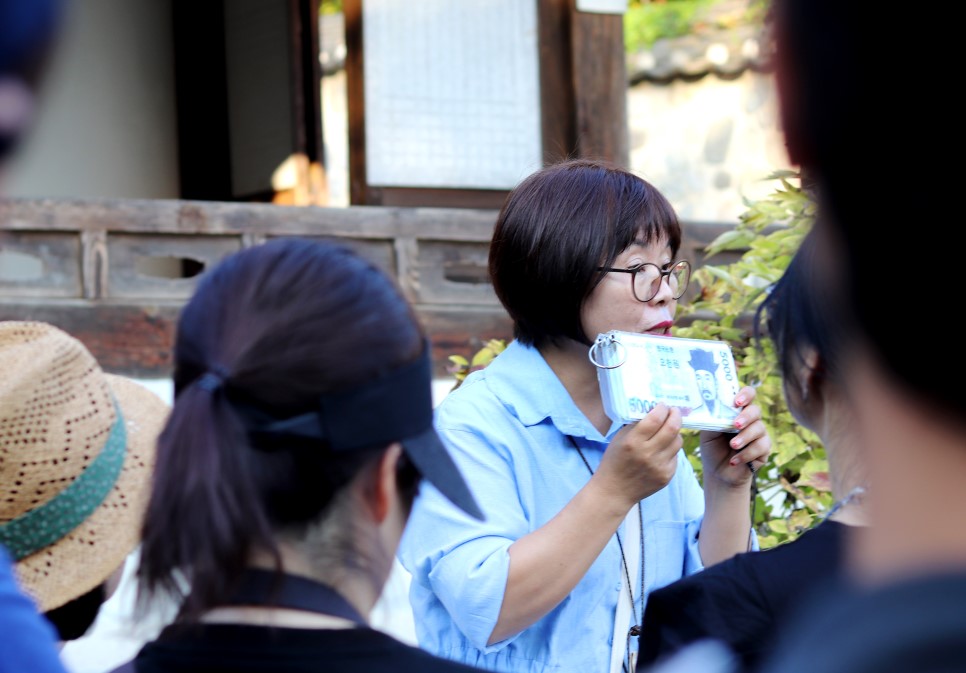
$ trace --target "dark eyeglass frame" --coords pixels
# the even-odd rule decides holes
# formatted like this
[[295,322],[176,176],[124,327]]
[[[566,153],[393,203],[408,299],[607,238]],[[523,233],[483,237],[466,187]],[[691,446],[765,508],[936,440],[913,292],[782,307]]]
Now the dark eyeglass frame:
[[[680,299],[686,291],[689,285],[692,269],[690,262],[686,260],[676,260],[663,268],[656,264],[650,263],[642,263],[634,267],[626,269],[607,267],[597,267],[597,271],[606,272],[629,273],[632,277],[631,283],[633,296],[641,303],[646,303],[652,300],[658,293],[663,282],[675,273],[675,269],[683,265],[687,270],[687,280],[682,283],[673,296],[675,300]],[[637,295],[636,277],[637,273],[649,266],[657,268],[659,273],[659,283],[652,285],[655,289],[651,296],[643,299]]]

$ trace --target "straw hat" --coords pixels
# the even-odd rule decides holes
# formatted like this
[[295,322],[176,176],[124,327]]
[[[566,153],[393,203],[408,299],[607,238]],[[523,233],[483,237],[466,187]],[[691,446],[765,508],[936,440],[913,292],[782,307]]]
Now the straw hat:
[[147,503],[155,455],[155,444],[168,413],[168,405],[147,388],[122,377],[104,373],[81,341],[46,323],[4,321],[0,325],[0,541],[17,561],[16,569],[22,588],[36,600],[42,613],[60,606],[98,586],[120,567],[139,542],[141,518]]

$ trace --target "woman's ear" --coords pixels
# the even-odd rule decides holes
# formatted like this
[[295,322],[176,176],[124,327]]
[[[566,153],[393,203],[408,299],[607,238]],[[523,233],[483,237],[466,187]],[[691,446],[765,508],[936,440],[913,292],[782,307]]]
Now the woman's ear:
[[798,367],[794,374],[786,378],[783,383],[786,400],[789,410],[797,422],[810,429],[817,420],[820,412],[823,399],[824,368],[818,352],[813,348],[804,348],[800,354]]
[[398,495],[398,491],[396,475],[398,461],[402,452],[402,445],[398,442],[394,442],[386,449],[378,460],[373,476],[373,480],[371,484],[370,504],[374,519],[378,523],[382,523],[389,514]]
[[824,369],[821,358],[817,350],[813,348],[807,348],[802,359],[803,360],[799,376],[798,377],[802,387],[802,400],[806,403],[809,399],[809,395],[819,393],[821,386],[824,381]]
[[[795,381],[799,387],[797,401],[800,410],[807,417],[813,417],[816,413],[820,413],[824,403],[824,393],[825,371],[821,357],[814,348],[806,348],[803,353]],[[807,426],[811,423],[803,423]]]

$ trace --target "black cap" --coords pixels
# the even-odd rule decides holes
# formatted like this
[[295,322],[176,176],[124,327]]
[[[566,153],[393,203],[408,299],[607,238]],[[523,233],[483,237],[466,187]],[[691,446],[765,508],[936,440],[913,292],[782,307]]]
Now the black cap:
[[432,364],[428,343],[420,358],[381,377],[349,390],[320,396],[317,411],[261,425],[253,430],[259,433],[295,436],[325,440],[333,451],[348,451],[374,447],[399,441],[408,457],[424,477],[455,505],[471,516],[483,521],[484,516],[461,473],[433,427]]

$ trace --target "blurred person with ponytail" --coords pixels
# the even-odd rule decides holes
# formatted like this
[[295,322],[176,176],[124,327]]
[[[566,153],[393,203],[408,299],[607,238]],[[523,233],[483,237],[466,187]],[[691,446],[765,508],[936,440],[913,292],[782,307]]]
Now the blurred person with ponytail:
[[289,671],[453,673],[476,670],[432,655],[370,627],[367,617],[383,590],[416,493],[421,488],[434,488],[472,517],[482,516],[471,492],[432,427],[431,349],[414,313],[393,281],[375,266],[344,247],[296,238],[281,238],[236,253],[205,274],[178,321],[174,353],[174,406],[159,441],[154,486],[144,523],[138,580],[139,605],[165,594],[179,603],[178,617],[120,670],[140,673],[221,671]]

